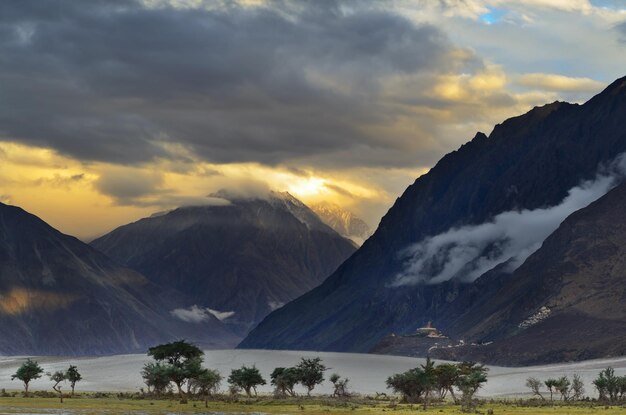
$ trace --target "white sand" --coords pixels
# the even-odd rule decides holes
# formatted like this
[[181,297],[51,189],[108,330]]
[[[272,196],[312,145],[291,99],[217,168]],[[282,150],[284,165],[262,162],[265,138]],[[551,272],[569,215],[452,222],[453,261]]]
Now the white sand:
[[[425,359],[361,354],[285,351],[247,350],[206,351],[204,366],[217,369],[226,377],[232,368],[255,364],[267,380],[273,368],[280,366],[291,366],[297,363],[301,357],[312,357],[319,356],[330,369],[326,377],[335,372],[350,379],[349,385],[351,390],[364,394],[374,394],[378,392],[389,392],[384,385],[387,376],[404,371],[424,362]],[[138,391],[143,385],[140,373],[143,364],[151,360],[145,355],[118,355],[105,357],[83,358],[41,357],[36,358],[46,371],[65,369],[70,363],[77,365],[84,379],[78,386],[79,390],[98,391]],[[565,375],[580,374],[585,382],[587,394],[591,395],[595,394],[591,382],[600,370],[610,365],[621,375],[626,374],[626,358],[621,358],[556,365],[516,368],[490,367],[489,380],[485,387],[481,390],[480,395],[485,397],[508,396],[528,393],[524,385],[526,377],[533,376],[543,379]],[[22,388],[19,381],[11,381],[10,377],[25,358],[9,357],[0,357],[0,387],[9,390]],[[31,390],[46,389],[50,390],[51,382],[45,377],[31,383]],[[314,391],[320,393],[331,393],[330,382],[325,382]],[[271,392],[271,385],[260,387],[259,392]],[[225,380],[222,387],[226,387]]]

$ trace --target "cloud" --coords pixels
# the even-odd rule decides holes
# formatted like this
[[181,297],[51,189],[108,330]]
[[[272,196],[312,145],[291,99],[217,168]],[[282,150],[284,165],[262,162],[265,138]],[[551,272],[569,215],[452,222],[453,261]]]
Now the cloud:
[[566,217],[601,197],[622,180],[626,174],[626,155],[620,155],[609,167],[602,167],[594,180],[586,181],[568,191],[568,196],[558,205],[540,209],[503,212],[495,216],[492,221],[477,225],[470,225],[452,229],[440,234],[426,239],[405,249],[400,255],[404,260],[404,271],[396,276],[391,284],[396,287],[423,283],[428,284],[436,284],[453,279],[469,282],[473,281],[489,270],[500,264],[508,262],[508,268],[512,271],[524,262],[561,223]]
[[[172,7],[162,3],[147,7],[141,2],[118,0],[93,4],[60,0],[47,1],[26,0],[2,4],[0,14],[0,95],[0,136],[25,143],[50,147],[76,158],[128,164],[178,156],[166,144],[179,143],[208,162],[223,163],[254,161],[270,165],[300,158],[309,159],[343,151],[368,152],[374,164],[412,164],[413,160],[403,149],[416,145],[415,135],[421,128],[416,122],[411,134],[390,134],[383,139],[373,127],[392,127],[398,105],[384,92],[383,81],[392,77],[411,77],[414,92],[431,83],[436,74],[471,72],[483,65],[468,49],[462,54],[437,27],[427,24],[416,24],[392,11],[365,7],[346,8],[339,2],[268,2],[265,6],[247,7],[232,3],[215,7],[203,2],[201,7]],[[384,147],[395,152],[393,157],[376,159],[374,149]]]
[[132,202],[133,200],[147,195],[151,195],[159,192],[163,182],[163,177],[160,173],[130,168],[120,168],[111,169],[103,172],[94,184],[98,191],[115,199],[117,203],[123,204]]
[[269,308],[273,311],[278,309],[284,306],[284,302],[274,301],[269,301],[268,304]]
[[208,320],[213,317],[214,317],[221,321],[225,320],[235,315],[235,312],[231,311],[225,312],[215,310],[208,308],[193,305],[188,308],[180,308],[172,310],[171,314],[175,317],[183,321],[193,323],[200,323]]
[[82,182],[85,180],[85,173],[80,173],[68,175],[62,175],[57,173],[50,177],[43,177],[38,179],[34,181],[34,184],[38,186],[50,186],[70,188],[74,184]]
[[515,81],[520,85],[528,87],[552,91],[577,92],[598,92],[605,88],[606,84],[589,78],[579,77],[570,77],[556,74],[530,73],[519,76]]
[[626,42],[626,21],[622,23],[617,25],[616,28],[620,33],[621,35],[621,40],[622,42]]
[[233,311],[220,311],[207,308],[206,310],[218,319],[218,320],[223,321],[237,314]]

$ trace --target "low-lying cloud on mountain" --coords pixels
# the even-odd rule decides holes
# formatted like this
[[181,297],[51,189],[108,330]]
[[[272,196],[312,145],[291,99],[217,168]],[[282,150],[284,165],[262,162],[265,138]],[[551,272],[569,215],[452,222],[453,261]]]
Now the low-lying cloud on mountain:
[[507,262],[508,271],[513,271],[526,260],[559,225],[566,217],[601,197],[623,180],[626,175],[626,154],[621,154],[608,166],[601,166],[596,177],[569,190],[568,194],[559,205],[540,209],[503,212],[494,217],[492,221],[476,225],[469,225],[458,228],[453,228],[443,233],[425,239],[418,243],[407,248],[400,253],[401,257],[406,259],[403,272],[395,276],[391,285],[396,287],[423,283],[428,284],[436,284],[453,279],[471,282],[499,264]]
[[175,317],[185,322],[200,323],[209,320],[210,316],[212,315],[221,321],[225,320],[235,315],[235,311],[220,311],[205,307],[201,307],[197,305],[193,305],[187,308],[178,308],[171,311],[171,314]]

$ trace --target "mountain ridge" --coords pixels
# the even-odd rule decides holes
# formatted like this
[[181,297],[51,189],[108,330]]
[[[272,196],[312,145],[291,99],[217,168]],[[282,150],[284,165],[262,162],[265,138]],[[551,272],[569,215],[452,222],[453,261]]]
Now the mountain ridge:
[[239,333],[244,333],[264,316],[293,298],[316,286],[355,250],[352,243],[339,235],[319,219],[306,205],[287,193],[272,193],[266,197],[240,197],[221,195],[230,198],[230,204],[219,206],[200,206],[179,208],[158,217],[147,218],[121,227],[93,241],[93,245],[126,266],[138,270],[155,283],[173,288],[189,296],[191,302],[188,306],[200,310],[232,314],[223,320]]
[[172,317],[162,306],[175,306],[180,298],[175,291],[163,291],[149,282],[142,274],[119,266],[107,257],[74,237],[61,233],[37,217],[18,207],[0,204],[0,334],[0,351],[6,354],[57,354],[76,355],[142,352],[157,342],[187,337],[207,347],[223,347],[236,342],[237,337],[215,319],[196,325],[182,323]]
[[381,221],[380,226],[358,251],[319,287],[271,314],[252,331],[238,347],[257,348],[312,349],[335,351],[367,351],[390,332],[408,333],[432,319],[439,328],[445,329],[453,322],[444,313],[467,285],[455,281],[397,289],[389,288],[389,282],[404,268],[397,252],[430,236],[434,236],[456,227],[486,223],[500,213],[523,209],[531,210],[559,204],[567,195],[569,190],[595,177],[599,166],[612,160],[626,149],[626,122],[623,115],[626,110],[625,78],[621,78],[583,105],[558,103],[536,108],[523,115],[509,119],[496,126],[489,137],[480,133],[457,150],[446,155],[426,174],[418,178],[396,201]]

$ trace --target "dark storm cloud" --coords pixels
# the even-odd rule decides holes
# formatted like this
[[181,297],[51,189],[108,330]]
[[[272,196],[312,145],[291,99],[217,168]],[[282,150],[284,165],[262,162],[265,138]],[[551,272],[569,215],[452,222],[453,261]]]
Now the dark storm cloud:
[[395,106],[382,99],[384,77],[424,74],[422,87],[428,87],[433,73],[450,73],[481,64],[472,57],[452,57],[453,46],[435,26],[418,26],[392,13],[367,9],[347,10],[336,2],[274,2],[265,7],[224,6],[211,9],[179,9],[171,7],[145,7],[142,3],[131,1],[9,0],[0,5],[0,138],[47,146],[81,159],[128,163],[145,161],[158,157],[176,157],[167,151],[166,142],[182,143],[206,161],[280,163],[299,158],[346,153],[356,148],[398,150],[398,156],[368,161],[380,165],[411,164],[415,155],[400,156],[413,137],[400,136],[384,137],[366,132],[363,126],[376,127],[392,122],[397,115]]

